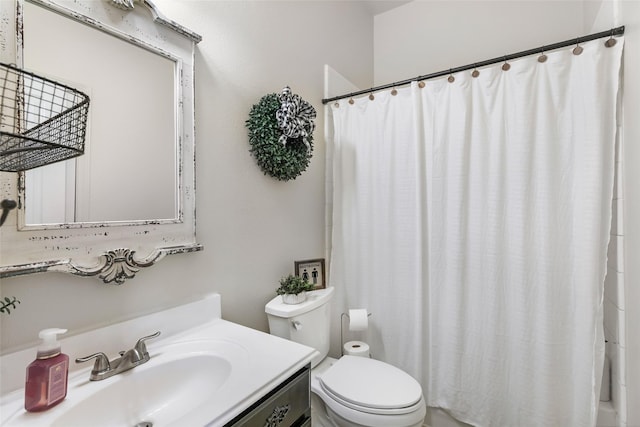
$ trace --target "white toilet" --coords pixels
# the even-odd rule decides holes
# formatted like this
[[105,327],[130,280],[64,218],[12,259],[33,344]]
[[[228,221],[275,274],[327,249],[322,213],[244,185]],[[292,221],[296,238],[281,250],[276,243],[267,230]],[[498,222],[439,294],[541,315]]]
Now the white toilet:
[[312,407],[312,413],[326,413],[332,422],[340,427],[421,427],[427,411],[420,384],[405,372],[389,364],[369,358],[345,355],[339,359],[328,358],[330,325],[330,302],[334,291],[332,287],[324,289],[308,292],[306,302],[293,305],[283,303],[279,295],[266,304],[265,310],[267,314],[271,334],[303,344],[316,349],[312,362],[311,385],[312,392],[321,399],[312,399],[313,404],[321,403],[325,406],[319,410]]

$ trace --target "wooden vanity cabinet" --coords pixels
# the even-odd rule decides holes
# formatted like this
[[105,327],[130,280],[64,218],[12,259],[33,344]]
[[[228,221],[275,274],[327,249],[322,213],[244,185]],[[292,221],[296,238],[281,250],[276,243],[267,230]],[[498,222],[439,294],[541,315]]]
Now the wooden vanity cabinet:
[[311,426],[310,385],[310,365],[307,365],[272,390],[268,394],[252,405],[228,423],[224,427],[303,427]]

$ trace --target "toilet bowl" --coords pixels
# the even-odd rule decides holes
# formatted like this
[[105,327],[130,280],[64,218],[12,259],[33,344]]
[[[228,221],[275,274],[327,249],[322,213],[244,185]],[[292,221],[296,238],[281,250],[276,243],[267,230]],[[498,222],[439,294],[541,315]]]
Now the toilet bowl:
[[312,399],[313,404],[322,404],[322,408],[312,408],[312,416],[321,417],[327,416],[326,420],[314,419],[313,424],[322,427],[328,426],[349,427],[418,427],[422,425],[426,414],[426,406],[420,385],[413,377],[396,367],[384,362],[369,358],[346,355],[338,359],[328,358],[329,336],[329,302],[333,293],[333,287],[309,292],[305,302],[295,305],[283,304],[280,295],[266,304],[265,310],[268,316],[270,332],[275,335],[301,343],[316,349],[316,353],[312,361],[311,392],[320,399]]
[[324,406],[319,413],[325,413],[338,427],[387,427],[394,426],[418,427],[422,425],[426,414],[426,406],[420,385],[409,375],[389,364],[372,359],[352,356],[344,356],[339,359],[327,358],[311,372],[311,388],[313,393],[319,397]]

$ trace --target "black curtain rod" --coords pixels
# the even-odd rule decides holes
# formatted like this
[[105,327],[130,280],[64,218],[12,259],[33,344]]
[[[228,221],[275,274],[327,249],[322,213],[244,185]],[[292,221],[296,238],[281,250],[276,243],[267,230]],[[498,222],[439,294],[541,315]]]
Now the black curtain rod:
[[414,81],[421,81],[440,77],[455,73],[498,63],[553,50],[606,37],[620,36],[624,34],[625,27],[621,26],[607,31],[600,32],[585,36],[568,40],[550,45],[546,45],[536,48],[479,62],[412,78],[363,90],[321,100],[323,104],[338,100],[360,95],[371,93],[377,91],[396,87],[408,84]]

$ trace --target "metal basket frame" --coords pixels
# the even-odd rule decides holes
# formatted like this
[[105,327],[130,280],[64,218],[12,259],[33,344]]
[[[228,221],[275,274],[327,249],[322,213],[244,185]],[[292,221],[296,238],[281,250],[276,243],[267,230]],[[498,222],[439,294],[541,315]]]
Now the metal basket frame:
[[74,88],[5,63],[0,63],[0,171],[16,172],[23,171],[76,157],[84,153],[89,104],[89,96]]

